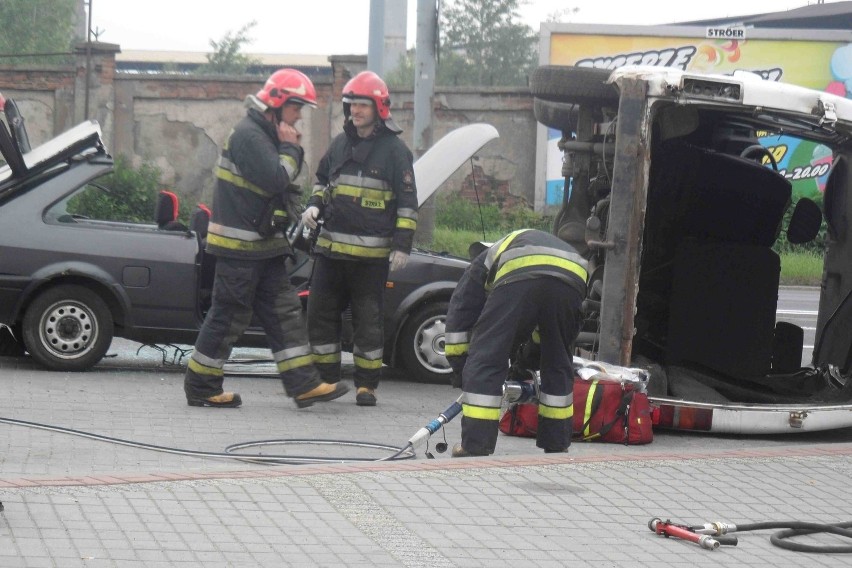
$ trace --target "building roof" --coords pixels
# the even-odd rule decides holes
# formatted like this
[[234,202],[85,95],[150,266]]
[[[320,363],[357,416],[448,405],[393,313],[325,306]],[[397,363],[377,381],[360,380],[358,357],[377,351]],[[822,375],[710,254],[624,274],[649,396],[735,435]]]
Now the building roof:
[[[124,50],[116,54],[116,66],[118,71],[128,73],[160,73],[170,69],[179,72],[191,72],[199,66],[207,62],[208,52],[139,50]],[[286,54],[246,53],[245,55],[259,60],[260,64],[250,68],[250,72],[256,72],[260,74],[267,74],[282,67],[290,67],[300,70],[313,77],[320,75],[331,75],[331,64],[328,55],[304,54]]]
[[813,4],[785,11],[732,17],[700,20],[678,23],[684,25],[713,25],[737,23],[762,28],[824,29],[834,29],[847,30],[852,29],[852,1],[844,1],[825,4]]

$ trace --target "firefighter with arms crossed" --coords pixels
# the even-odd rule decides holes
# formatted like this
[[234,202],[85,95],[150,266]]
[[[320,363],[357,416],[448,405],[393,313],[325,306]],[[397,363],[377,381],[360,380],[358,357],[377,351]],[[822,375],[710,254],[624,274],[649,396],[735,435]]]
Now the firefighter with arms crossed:
[[300,408],[339,397],[349,390],[343,385],[331,385],[322,382],[313,364],[300,302],[287,274],[284,260],[293,253],[284,232],[288,217],[298,220],[299,190],[293,182],[303,164],[303,150],[300,144],[301,133],[295,128],[304,105],[316,107],[316,93],[313,83],[301,72],[291,69],[282,69],[272,74],[259,92],[246,98],[247,113],[232,131],[224,147],[215,172],[217,182],[206,250],[217,258],[211,307],[200,331],[185,375],[185,392],[189,406],[238,407],[242,401],[238,393],[223,392],[223,368],[234,344],[249,325],[254,314],[263,327],[286,392]]
[[548,452],[564,452],[569,447],[572,432],[573,344],[578,334],[580,308],[586,293],[587,263],[571,246],[555,236],[538,230],[522,229],[509,234],[479,254],[465,271],[451,298],[446,321],[446,355],[454,371],[454,386],[462,388],[462,441],[453,448],[452,457],[492,455],[496,445],[502,398],[502,390],[509,368],[508,362],[515,346],[536,333],[539,337],[541,352],[540,360],[541,390],[539,398],[539,419],[536,445]]
[[356,402],[360,406],[376,406],[375,390],[379,382],[383,358],[383,296],[389,269],[396,270],[406,265],[416,227],[418,203],[414,177],[412,153],[398,137],[401,131],[391,118],[391,103],[386,83],[373,72],[365,71],[356,75],[343,87],[344,132],[336,137],[317,167],[317,182],[302,218],[308,227],[316,229],[319,217],[324,220],[314,248],[316,260],[308,305],[308,329],[315,363],[325,381],[331,383],[341,380],[341,313],[351,306],[353,326]]

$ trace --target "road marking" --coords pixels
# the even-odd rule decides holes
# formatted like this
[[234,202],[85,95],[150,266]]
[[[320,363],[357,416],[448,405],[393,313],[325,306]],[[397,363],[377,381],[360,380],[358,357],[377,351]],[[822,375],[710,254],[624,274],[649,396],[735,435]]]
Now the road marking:
[[777,310],[776,314],[789,315],[795,315],[814,316],[818,316],[818,311],[806,310]]

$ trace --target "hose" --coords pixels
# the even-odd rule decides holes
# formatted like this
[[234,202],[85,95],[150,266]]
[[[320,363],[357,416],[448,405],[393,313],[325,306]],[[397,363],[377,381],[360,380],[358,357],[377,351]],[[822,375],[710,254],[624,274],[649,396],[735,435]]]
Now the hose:
[[[0,417],[0,423],[32,428],[73,435],[114,444],[166,453],[204,458],[227,459],[272,465],[293,465],[327,463],[337,463],[404,460],[416,457],[411,442],[401,447],[366,442],[328,439],[277,439],[239,443],[226,447],[224,452],[211,452],[174,448],[132,441],[73,429],[22,420]],[[234,452],[247,448],[278,445],[313,445],[366,448],[394,452],[389,456],[378,459],[354,457],[324,457],[288,455],[240,454]]]
[[785,529],[770,535],[770,542],[778,547],[793,551],[815,553],[852,553],[852,545],[812,545],[793,542],[787,539],[799,536],[821,533],[828,533],[852,539],[852,530],[846,530],[852,526],[852,522],[827,524],[798,521],[787,521],[773,522],[769,521],[747,524],[727,525],[723,523],[711,523],[717,531],[722,530],[720,534],[749,531],[772,529]]

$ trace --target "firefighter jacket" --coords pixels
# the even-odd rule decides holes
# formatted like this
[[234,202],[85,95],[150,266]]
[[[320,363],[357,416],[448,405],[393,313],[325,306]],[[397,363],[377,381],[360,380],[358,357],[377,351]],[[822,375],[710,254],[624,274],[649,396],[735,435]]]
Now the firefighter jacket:
[[288,241],[281,230],[259,232],[263,218],[275,198],[280,203],[285,203],[296,187],[290,182],[299,174],[303,159],[303,148],[292,144],[278,142],[276,126],[255,109],[249,109],[246,116],[234,127],[223,149],[214,173],[217,180],[211,221],[209,227],[206,251],[217,256],[247,259],[265,259],[292,253]]
[[386,262],[391,250],[410,252],[417,221],[418,200],[414,177],[412,153],[394,132],[381,125],[368,138],[360,138],[351,122],[347,122],[342,133],[335,138],[317,167],[317,183],[308,204],[319,207],[324,222],[316,243],[315,252],[333,259],[379,261]]
[[[585,296],[587,276],[587,262],[568,244],[557,237],[539,230],[521,229],[504,237],[474,259],[461,278],[451,298],[446,321],[445,350],[447,358],[457,377],[461,376],[467,357],[471,336],[491,291],[498,287],[524,280],[543,277],[556,278],[568,284]],[[517,338],[521,341],[527,338]]]

